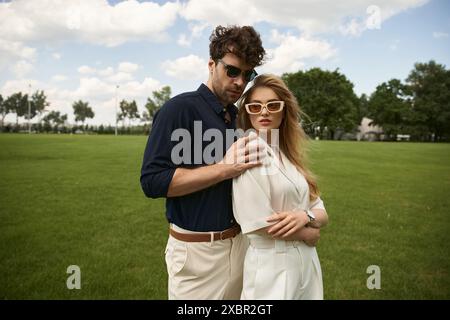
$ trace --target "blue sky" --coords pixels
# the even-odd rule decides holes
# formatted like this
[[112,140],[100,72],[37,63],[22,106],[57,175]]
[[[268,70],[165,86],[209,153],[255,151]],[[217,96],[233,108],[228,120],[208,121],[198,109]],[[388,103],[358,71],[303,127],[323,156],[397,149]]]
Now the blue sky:
[[[357,95],[373,93],[377,85],[392,78],[406,79],[415,62],[426,62],[432,59],[449,67],[450,63],[450,2],[443,0],[350,0],[346,1],[268,0],[226,0],[220,1],[188,0],[175,2],[159,1],[119,1],[91,0],[39,1],[18,0],[0,2],[0,93],[5,97],[17,91],[39,90],[45,90],[51,104],[48,110],[58,110],[69,115],[69,122],[73,121],[72,102],[79,99],[89,102],[97,115],[90,124],[114,124],[115,99],[135,99],[143,112],[146,98],[155,90],[165,85],[171,86],[173,94],[194,90],[207,79],[208,37],[216,24],[252,24],[262,37],[263,44],[269,53],[267,63],[258,69],[258,73],[269,72],[278,74],[317,67],[330,70],[338,68],[352,81]],[[14,121],[15,117],[11,115],[5,120]]]

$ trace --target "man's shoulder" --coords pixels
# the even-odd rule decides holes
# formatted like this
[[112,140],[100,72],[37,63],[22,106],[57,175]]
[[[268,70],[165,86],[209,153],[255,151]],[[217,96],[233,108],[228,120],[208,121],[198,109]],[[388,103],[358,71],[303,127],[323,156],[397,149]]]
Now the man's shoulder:
[[173,119],[182,118],[187,119],[191,113],[193,108],[197,107],[201,98],[197,91],[192,91],[190,92],[185,92],[177,95],[173,97],[166,102],[164,104],[158,112],[158,117],[165,119]]
[[195,91],[184,92],[177,95],[172,98],[173,99],[193,99],[191,98],[195,99],[201,96],[197,90],[193,90]]
[[191,92],[187,92],[181,93],[173,97],[167,101],[165,105],[169,106],[172,108],[174,108],[182,106],[190,106],[195,105],[197,101],[201,98],[200,94],[196,91],[189,91]]

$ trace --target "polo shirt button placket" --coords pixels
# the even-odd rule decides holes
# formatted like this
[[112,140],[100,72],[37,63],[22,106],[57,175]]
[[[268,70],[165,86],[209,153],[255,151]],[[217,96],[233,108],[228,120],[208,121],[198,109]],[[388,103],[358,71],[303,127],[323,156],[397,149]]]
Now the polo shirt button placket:
[[231,122],[226,118],[227,109],[225,106],[223,109],[224,116],[223,117],[225,123],[228,124]]

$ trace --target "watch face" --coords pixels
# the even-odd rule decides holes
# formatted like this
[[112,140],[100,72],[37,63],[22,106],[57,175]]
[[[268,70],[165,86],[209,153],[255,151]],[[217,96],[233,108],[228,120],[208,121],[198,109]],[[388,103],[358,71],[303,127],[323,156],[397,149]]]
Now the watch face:
[[314,221],[315,220],[315,216],[313,212],[309,210],[307,212],[308,216],[310,219],[310,221]]

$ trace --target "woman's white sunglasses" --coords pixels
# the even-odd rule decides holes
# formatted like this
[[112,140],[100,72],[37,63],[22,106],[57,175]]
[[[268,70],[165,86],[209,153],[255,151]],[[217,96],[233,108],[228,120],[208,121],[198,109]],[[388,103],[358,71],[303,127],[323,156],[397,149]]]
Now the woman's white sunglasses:
[[276,113],[282,111],[284,106],[284,101],[270,101],[264,104],[255,102],[245,104],[245,107],[248,114],[260,114],[264,107],[270,113]]

